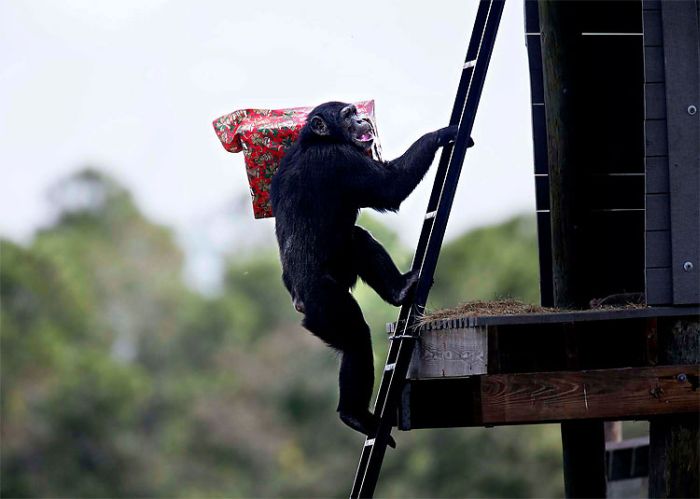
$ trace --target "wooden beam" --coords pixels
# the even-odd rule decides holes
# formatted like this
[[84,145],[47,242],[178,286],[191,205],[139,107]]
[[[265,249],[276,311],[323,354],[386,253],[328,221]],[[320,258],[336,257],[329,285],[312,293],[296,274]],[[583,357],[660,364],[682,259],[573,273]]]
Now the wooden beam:
[[[697,365],[681,366],[619,369],[572,372],[491,375],[482,377],[481,390],[482,417],[485,424],[504,424],[546,422],[583,419],[611,419],[630,416],[645,417],[662,414],[697,412],[700,407],[700,392],[697,385],[700,369]],[[686,378],[683,382],[678,377],[684,374]]]
[[618,420],[641,419],[670,414],[697,414],[700,410],[700,367],[695,364],[670,366],[515,374],[482,375],[465,378],[450,378],[434,380],[416,380],[407,382],[398,426],[403,430],[424,428],[475,426],[488,426],[545,423],[582,420]]

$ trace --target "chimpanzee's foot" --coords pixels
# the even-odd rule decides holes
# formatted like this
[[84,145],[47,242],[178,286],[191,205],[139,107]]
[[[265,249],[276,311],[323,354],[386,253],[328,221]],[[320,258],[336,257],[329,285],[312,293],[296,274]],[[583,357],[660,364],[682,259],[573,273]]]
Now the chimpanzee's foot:
[[403,288],[396,292],[391,303],[396,306],[400,306],[412,299],[419,277],[419,271],[417,270],[407,272],[404,276],[405,280]]
[[[368,411],[365,411],[365,413],[361,415],[355,415],[345,412],[340,412],[339,415],[341,420],[349,427],[372,438],[376,435],[378,424],[378,419]],[[392,448],[396,448],[396,444],[391,435],[388,438],[388,445]]]

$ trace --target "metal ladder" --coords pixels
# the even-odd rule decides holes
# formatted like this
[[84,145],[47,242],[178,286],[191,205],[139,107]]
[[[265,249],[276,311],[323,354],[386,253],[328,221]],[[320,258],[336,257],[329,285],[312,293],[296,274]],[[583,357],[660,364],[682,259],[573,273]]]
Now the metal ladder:
[[402,305],[391,343],[373,412],[380,417],[376,436],[365,440],[350,496],[356,498],[372,497],[376,486],[391,430],[394,423],[401,391],[404,385],[414,346],[417,339],[416,322],[423,312],[431,286],[462,166],[471,135],[473,125],[504,6],[505,0],[480,0],[463,70],[449,124],[460,126],[454,145],[443,148],[416,252],[412,264],[412,269],[419,269],[420,273],[413,302]]

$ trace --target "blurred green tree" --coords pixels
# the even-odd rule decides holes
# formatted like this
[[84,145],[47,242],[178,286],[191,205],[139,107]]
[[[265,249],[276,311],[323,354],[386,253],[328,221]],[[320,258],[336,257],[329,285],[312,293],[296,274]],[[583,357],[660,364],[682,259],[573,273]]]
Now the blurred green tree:
[[[126,189],[97,170],[85,170],[58,183],[50,192],[58,216],[52,225],[38,232],[29,248],[3,240],[0,271],[2,366],[2,497],[139,497],[326,497],[347,495],[362,438],[342,425],[334,415],[337,398],[337,356],[299,326],[301,316],[295,312],[281,283],[279,259],[273,247],[229,256],[223,288],[217,296],[207,297],[188,289],[181,280],[183,256],[171,231],[144,218]],[[562,495],[558,430],[544,426],[528,428],[441,430],[397,434],[399,450],[388,454],[378,494],[392,497],[551,496]],[[532,219],[520,218],[471,232],[444,246],[430,305],[442,307],[471,299],[510,296],[530,301],[537,300],[536,244]],[[386,354],[385,323],[396,318],[396,309],[384,303],[361,282],[354,292],[373,331],[378,372]],[[403,270],[408,268],[410,254],[394,233],[376,219],[363,214],[361,221],[388,249]]]

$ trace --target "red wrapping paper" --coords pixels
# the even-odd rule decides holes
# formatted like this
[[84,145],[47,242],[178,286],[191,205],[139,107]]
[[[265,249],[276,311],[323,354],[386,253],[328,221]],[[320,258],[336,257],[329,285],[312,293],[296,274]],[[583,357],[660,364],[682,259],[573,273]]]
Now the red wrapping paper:
[[[277,110],[259,109],[248,109],[238,110],[214,120],[213,125],[216,133],[225,149],[230,152],[243,152],[253,205],[254,218],[264,218],[273,216],[269,195],[271,180],[277,170],[285,152],[297,138],[313,107],[297,107]],[[359,115],[369,119],[375,131],[375,140],[371,150],[376,159],[381,159],[381,148],[377,134],[373,100],[355,103]]]

